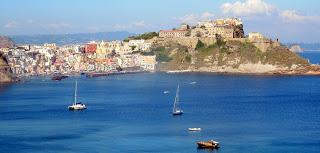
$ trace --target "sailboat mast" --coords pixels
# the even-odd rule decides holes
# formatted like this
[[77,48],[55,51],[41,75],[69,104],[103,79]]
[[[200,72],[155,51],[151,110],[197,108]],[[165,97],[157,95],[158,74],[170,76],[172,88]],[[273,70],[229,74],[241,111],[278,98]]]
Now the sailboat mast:
[[77,80],[75,86],[74,100],[74,104],[76,104],[77,100]]
[[179,85],[178,85],[176,93],[176,95],[174,103],[173,112],[176,111],[177,104],[179,100]]
[[179,84],[177,88],[176,99],[176,103],[180,102],[179,101]]

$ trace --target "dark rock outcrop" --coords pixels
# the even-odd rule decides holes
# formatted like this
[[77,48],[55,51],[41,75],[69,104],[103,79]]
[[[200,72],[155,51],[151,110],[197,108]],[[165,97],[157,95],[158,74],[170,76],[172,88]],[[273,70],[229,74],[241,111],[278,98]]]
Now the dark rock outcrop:
[[15,82],[16,80],[12,75],[10,68],[4,57],[0,54],[0,83],[6,83]]

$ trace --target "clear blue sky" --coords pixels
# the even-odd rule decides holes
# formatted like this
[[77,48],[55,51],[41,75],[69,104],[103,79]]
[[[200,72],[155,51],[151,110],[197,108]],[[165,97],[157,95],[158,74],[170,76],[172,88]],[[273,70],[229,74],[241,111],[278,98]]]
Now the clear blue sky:
[[238,17],[242,18],[245,24],[245,32],[258,31],[272,38],[279,38],[284,42],[320,42],[319,38],[320,32],[320,12],[318,8],[320,5],[320,1],[316,0],[308,0],[307,2],[303,0],[1,0],[0,11],[0,35],[51,34],[69,33],[92,32],[118,31],[123,30],[131,32],[139,33],[147,31],[157,31],[161,29],[168,29],[177,26],[182,22],[194,24],[198,21],[218,18],[223,17]]

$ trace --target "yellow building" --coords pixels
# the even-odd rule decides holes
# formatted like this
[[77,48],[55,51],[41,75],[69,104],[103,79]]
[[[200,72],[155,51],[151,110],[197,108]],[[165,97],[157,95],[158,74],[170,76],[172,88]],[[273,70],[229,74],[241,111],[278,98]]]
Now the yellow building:
[[213,27],[207,28],[208,32],[208,37],[215,37],[216,35],[217,34],[223,37],[224,38],[233,38],[234,34],[234,29],[232,27],[226,26],[217,26]]
[[107,43],[103,41],[100,41],[102,42],[97,45],[96,54],[99,55],[103,55],[111,53],[107,50]]

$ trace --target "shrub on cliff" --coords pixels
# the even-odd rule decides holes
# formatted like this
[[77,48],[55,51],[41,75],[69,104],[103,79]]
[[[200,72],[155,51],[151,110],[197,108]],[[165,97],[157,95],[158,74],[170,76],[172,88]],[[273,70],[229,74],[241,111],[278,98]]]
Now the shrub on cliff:
[[163,53],[160,53],[156,55],[156,61],[161,62],[168,62],[172,60],[172,58],[170,58],[167,54]]
[[205,44],[201,41],[199,39],[196,45],[195,49],[198,50],[205,47]]
[[169,57],[169,50],[168,52],[164,46],[161,46],[153,48],[150,52],[146,53],[143,53],[143,55],[156,55],[156,61],[159,62],[168,62],[172,60],[173,59]]
[[146,40],[151,39],[155,37],[158,37],[159,34],[156,32],[150,32],[142,34],[135,36],[131,36],[125,39],[124,41],[128,42],[130,40],[140,40],[141,39]]
[[189,54],[185,56],[185,60],[189,63],[191,62],[191,54],[190,56]]

